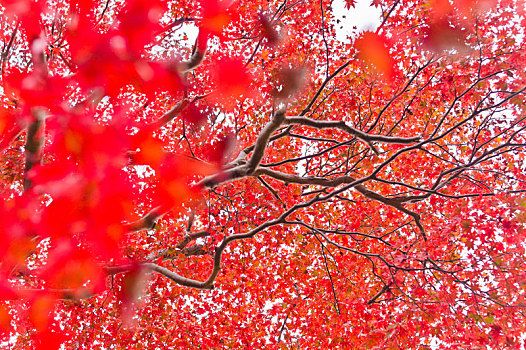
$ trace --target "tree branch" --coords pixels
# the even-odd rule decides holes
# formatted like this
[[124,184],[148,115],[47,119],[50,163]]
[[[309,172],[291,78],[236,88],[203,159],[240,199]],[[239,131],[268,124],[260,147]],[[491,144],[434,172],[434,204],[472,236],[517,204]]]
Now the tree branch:
[[200,31],[196,39],[193,50],[192,54],[189,60],[181,62],[181,72],[186,73],[191,71],[198,67],[203,61],[207,50],[207,43],[208,39],[204,33]]
[[369,144],[372,142],[378,142],[396,144],[409,144],[421,141],[421,137],[399,137],[380,135],[375,135],[367,133],[352,127],[343,121],[335,121],[317,120],[305,117],[296,116],[294,117],[286,117],[284,121],[284,125],[298,124],[313,127],[319,129],[327,129],[332,128],[339,129],[348,133]]
[[252,174],[255,170],[261,161],[264,155],[269,139],[273,132],[277,130],[282,124],[285,119],[285,109],[280,109],[274,113],[272,120],[262,129],[256,141],[253,153],[251,157],[248,161],[246,165],[246,174]]
[[[212,283],[208,281],[202,282],[184,277],[168,269],[154,263],[143,263],[139,265],[147,271],[155,272],[168,278],[178,284],[184,286],[199,289],[212,289]],[[121,266],[114,266],[105,268],[107,274],[111,275],[123,273],[130,271],[133,267],[132,265],[123,265]]]
[[141,218],[135,222],[124,225],[128,232],[134,232],[149,229],[153,229],[157,220],[169,210],[168,208],[162,206],[158,206],[153,209]]

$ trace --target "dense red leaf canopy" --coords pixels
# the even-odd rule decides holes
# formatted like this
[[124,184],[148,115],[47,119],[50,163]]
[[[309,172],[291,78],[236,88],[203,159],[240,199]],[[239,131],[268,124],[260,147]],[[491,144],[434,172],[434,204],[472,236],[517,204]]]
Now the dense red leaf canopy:
[[[523,0],[460,0],[372,1],[381,15],[378,26],[339,40],[341,22],[330,1],[162,0],[1,0],[0,13],[1,68],[0,84],[0,348],[18,349],[242,349],[333,349],[522,348],[526,332],[526,172],[526,10]],[[355,1],[345,0],[343,8],[355,7]]]

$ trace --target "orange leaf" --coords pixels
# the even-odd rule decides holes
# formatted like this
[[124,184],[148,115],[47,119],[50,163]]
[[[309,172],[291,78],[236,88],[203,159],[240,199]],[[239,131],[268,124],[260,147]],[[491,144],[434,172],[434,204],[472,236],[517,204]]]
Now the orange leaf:
[[394,72],[394,61],[389,53],[386,43],[386,40],[378,34],[371,32],[364,32],[355,42],[355,47],[358,51],[358,58],[362,60],[365,64],[370,65],[378,72],[384,75],[389,79],[392,79]]

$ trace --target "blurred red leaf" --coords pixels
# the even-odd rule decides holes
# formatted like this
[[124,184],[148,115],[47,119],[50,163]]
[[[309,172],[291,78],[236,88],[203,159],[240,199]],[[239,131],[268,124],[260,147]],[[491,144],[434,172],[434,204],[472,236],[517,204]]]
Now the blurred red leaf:
[[226,10],[232,5],[232,1],[228,0],[201,0],[200,2],[202,10],[202,18],[201,29],[208,33],[215,35],[220,36],[223,30],[228,24],[232,18],[231,14]]
[[[76,78],[84,89],[90,89],[94,87],[104,88],[105,93],[111,96],[117,96],[123,87],[129,84],[134,86],[138,90],[144,93],[151,99],[157,91],[168,91],[173,93],[181,89],[183,85],[177,69],[177,62],[173,61],[161,62],[151,62],[140,57],[140,53],[148,39],[140,38],[132,45],[127,36],[117,31],[101,34],[97,33],[91,28],[73,26],[69,32],[69,38],[74,44],[71,49],[73,62],[78,66]],[[90,43],[86,45],[80,44],[79,40],[90,37]]]
[[[33,237],[34,233],[40,222],[40,216],[38,212],[39,204],[29,196],[21,196],[10,200],[6,200],[0,204],[0,224],[3,242],[4,244],[0,245],[0,255],[2,258],[1,271],[7,274],[11,274],[16,267],[25,265],[24,263],[28,255],[36,248],[36,243]],[[9,285],[4,282],[4,286]]]
[[46,328],[42,330],[37,332],[34,337],[35,343],[35,350],[59,350],[64,343],[71,338],[67,333],[58,326],[50,322]]
[[[102,125],[93,121],[90,113],[86,114],[71,115],[56,122],[68,127],[58,129],[53,136],[53,143],[49,149],[65,160],[66,157],[73,157],[79,166],[85,170],[87,175],[95,178],[104,175],[104,170],[111,168],[122,168],[128,161],[126,151],[130,145],[130,139],[123,131],[122,127],[117,122],[109,125]],[[105,142],[100,142],[101,137],[105,139]]]
[[148,282],[149,275],[139,264],[133,264],[130,270],[124,274],[120,284],[120,288],[117,294],[117,297],[119,301],[119,308],[122,318],[125,323],[130,324],[134,315],[138,299],[142,296],[145,291],[147,280]]
[[[124,236],[125,230],[122,222],[128,219],[132,212],[133,204],[131,195],[132,191],[124,173],[117,170],[106,169],[106,181],[98,182],[78,176],[69,176],[60,180],[40,185],[39,189],[53,195],[53,200],[45,209],[43,213],[43,223],[40,228],[44,236],[51,236],[56,238],[67,237],[73,234],[81,235],[85,239],[88,246],[98,257],[106,261],[120,256],[119,245]],[[62,220],[65,215],[69,220]]]
[[41,14],[45,8],[45,0],[3,0],[2,3],[6,10],[7,15],[16,15],[21,22],[26,31],[29,41],[31,42],[40,35],[41,30],[40,26]]
[[19,111],[9,110],[4,109],[0,107],[0,152],[1,152],[10,145],[14,138],[22,132],[22,128],[19,124]]
[[24,110],[24,114],[29,114],[29,109],[33,107],[45,107],[54,112],[62,112],[61,104],[67,95],[66,91],[69,80],[58,76],[50,77],[46,71],[42,69],[37,69],[30,72],[23,72],[15,71],[8,74],[5,78],[5,93],[11,100],[16,101]]
[[268,39],[267,40],[266,44],[271,47],[273,47],[278,44],[280,39],[279,34],[267,16],[261,13],[258,14],[260,25],[261,23],[261,30],[264,38]]
[[215,93],[211,98],[228,109],[233,108],[238,98],[242,96],[247,96],[251,94],[250,85],[252,79],[241,59],[236,57],[224,57],[216,63],[212,70],[212,74],[216,87]]
[[392,79],[394,74],[394,61],[389,52],[387,42],[382,36],[372,32],[364,32],[356,40],[354,44],[356,49],[358,50],[358,58],[362,60],[366,65],[370,65],[378,72],[382,74],[388,79]]
[[52,294],[42,291],[34,292],[30,301],[30,306],[28,312],[28,318],[31,323],[38,333],[46,331],[53,321],[52,315],[54,311],[56,303],[56,299]]
[[182,111],[181,116],[184,120],[193,124],[198,124],[201,122],[206,120],[207,116],[207,115],[198,105],[194,103],[191,103]]
[[[20,298],[20,294],[18,290],[12,287],[7,278],[1,271],[0,274],[0,301],[11,300],[15,300],[19,298]],[[0,322],[1,324],[1,319]]]
[[282,100],[286,100],[292,97],[300,92],[304,87],[306,82],[307,70],[305,67],[295,67],[291,68],[287,66],[284,66],[279,69],[276,74],[276,79],[275,86],[273,90],[273,95],[278,98]]
[[197,180],[196,176],[204,176],[212,174],[218,170],[216,166],[212,165],[190,158],[173,154],[165,158],[158,171],[159,178],[158,197],[163,205],[174,206],[178,206],[188,201],[196,196],[199,192],[199,188],[191,185],[191,180]]
[[11,322],[12,318],[10,314],[9,315],[9,310],[7,306],[3,304],[0,304],[0,337],[8,333],[12,330]]
[[133,139],[134,149],[138,149],[140,150],[133,153],[133,160],[135,164],[143,164],[152,166],[152,168],[156,169],[160,166],[163,161],[165,156],[165,152],[163,147],[163,143],[158,139],[152,136],[151,130],[141,130]]
[[140,55],[145,45],[149,44],[162,29],[159,21],[164,11],[163,1],[157,0],[132,0],[126,2],[123,10],[119,15],[120,24],[119,29],[120,34],[125,38],[128,49],[136,56]]
[[424,32],[424,38],[423,43],[426,48],[436,52],[453,49],[461,53],[465,51],[467,48],[465,41],[467,36],[467,30],[452,26],[448,20],[443,20],[435,22],[431,22]]
[[451,0],[453,1],[445,0],[431,0],[430,5],[432,12],[433,21],[437,21],[443,20],[447,17],[457,16],[460,13],[463,17],[468,18],[474,13],[479,13],[487,10],[494,6],[495,6],[496,0]]
[[214,144],[208,145],[205,150],[206,158],[209,161],[216,164],[220,167],[224,165],[230,152],[234,149],[236,140],[234,134],[230,133],[225,133]]
[[79,248],[70,240],[60,240],[52,249],[49,254],[49,259],[41,273],[41,277],[47,282],[46,286],[53,289],[64,290],[69,295],[75,298],[81,298],[94,293],[98,293],[105,289],[105,274],[99,263],[95,259],[86,249]]

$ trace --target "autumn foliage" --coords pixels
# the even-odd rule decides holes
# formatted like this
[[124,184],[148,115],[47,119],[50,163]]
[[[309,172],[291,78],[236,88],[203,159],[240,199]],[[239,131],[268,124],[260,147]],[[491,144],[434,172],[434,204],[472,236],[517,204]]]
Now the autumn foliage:
[[522,348],[526,332],[526,38],[526,11],[523,0],[460,0],[372,1],[382,14],[378,26],[338,41],[339,18],[330,1],[112,0],[0,0],[1,77],[0,82],[0,348],[31,349],[335,349]]

